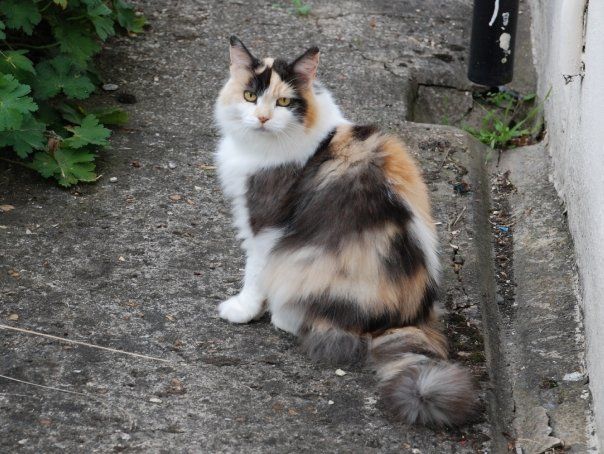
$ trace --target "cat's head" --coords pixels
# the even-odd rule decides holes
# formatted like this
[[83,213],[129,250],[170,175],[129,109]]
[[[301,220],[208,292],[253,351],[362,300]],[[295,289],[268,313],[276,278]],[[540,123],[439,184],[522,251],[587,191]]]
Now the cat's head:
[[238,38],[231,36],[230,41],[230,77],[220,93],[217,105],[217,116],[221,127],[229,132],[280,136],[307,128],[311,128],[316,120],[315,98],[312,87],[319,61],[319,50],[314,46],[291,62],[281,59],[268,58],[261,60],[255,57]]

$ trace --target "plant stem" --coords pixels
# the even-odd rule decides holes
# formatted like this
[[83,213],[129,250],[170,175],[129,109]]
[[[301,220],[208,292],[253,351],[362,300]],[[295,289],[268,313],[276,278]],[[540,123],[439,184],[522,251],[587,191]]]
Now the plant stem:
[[38,50],[42,50],[56,47],[60,45],[60,43],[59,42],[55,42],[50,44],[38,46],[32,45],[25,43],[11,43],[15,46],[20,47],[24,47],[30,49]]

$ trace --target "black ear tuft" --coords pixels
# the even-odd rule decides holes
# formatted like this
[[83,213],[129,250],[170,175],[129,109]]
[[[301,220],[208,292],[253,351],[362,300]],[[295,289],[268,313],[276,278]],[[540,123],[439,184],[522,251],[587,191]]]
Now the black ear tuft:
[[314,46],[306,51],[291,64],[292,69],[303,83],[309,85],[314,80],[319,62],[320,51],[318,47]]
[[251,53],[243,43],[240,39],[233,35],[229,38],[230,46],[230,56],[231,66],[237,68],[241,68],[252,69],[258,61]]

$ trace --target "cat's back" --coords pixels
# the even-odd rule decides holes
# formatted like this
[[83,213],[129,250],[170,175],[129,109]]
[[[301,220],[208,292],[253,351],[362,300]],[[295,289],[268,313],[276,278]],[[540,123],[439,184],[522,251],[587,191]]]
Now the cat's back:
[[406,207],[426,220],[430,220],[430,205],[427,188],[422,178],[421,171],[402,140],[390,134],[383,133],[374,125],[359,125],[345,124],[334,129],[321,143],[307,165],[306,173],[307,179],[303,191],[315,192],[319,190],[329,188],[330,197],[336,197],[335,203],[341,207],[344,200],[338,200],[337,193],[354,202],[354,208],[363,210],[363,202],[367,202],[366,215],[373,215],[372,210],[377,210],[379,205],[378,199],[389,194],[404,200]]

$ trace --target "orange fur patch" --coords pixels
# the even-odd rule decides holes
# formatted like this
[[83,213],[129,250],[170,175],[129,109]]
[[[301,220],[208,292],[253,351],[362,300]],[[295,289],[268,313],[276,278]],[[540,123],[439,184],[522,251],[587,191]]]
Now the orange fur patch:
[[317,121],[318,111],[316,104],[316,100],[312,91],[307,89],[302,95],[307,104],[306,114],[305,121],[304,125],[306,129],[310,129],[314,127]]
[[409,204],[417,215],[421,216],[428,226],[433,228],[434,225],[431,216],[431,210],[427,187],[423,181],[421,174],[415,160],[411,157],[406,148],[400,141],[393,137],[387,136],[382,144],[383,156],[384,160],[383,167],[386,176],[393,187]]
[[379,288],[379,303],[385,305],[390,309],[395,309],[407,320],[412,320],[416,318],[421,309],[422,301],[426,292],[429,278],[426,268],[420,268],[414,275],[401,277],[398,282],[392,282],[387,276],[383,276]]

